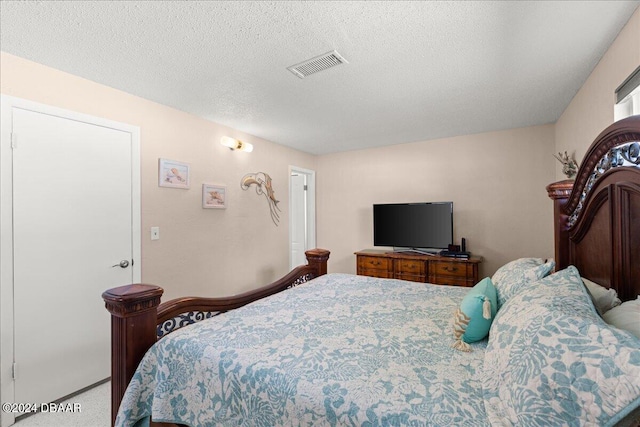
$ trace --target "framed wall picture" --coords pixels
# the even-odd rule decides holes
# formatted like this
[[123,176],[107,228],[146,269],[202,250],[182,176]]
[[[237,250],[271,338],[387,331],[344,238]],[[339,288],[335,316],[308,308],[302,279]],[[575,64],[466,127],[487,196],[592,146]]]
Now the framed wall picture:
[[159,186],[164,187],[187,189],[190,189],[190,165],[185,163],[161,158],[159,160],[159,169],[158,173],[159,177]]
[[202,189],[202,208],[226,209],[227,205],[226,186],[217,185],[211,184],[203,184]]

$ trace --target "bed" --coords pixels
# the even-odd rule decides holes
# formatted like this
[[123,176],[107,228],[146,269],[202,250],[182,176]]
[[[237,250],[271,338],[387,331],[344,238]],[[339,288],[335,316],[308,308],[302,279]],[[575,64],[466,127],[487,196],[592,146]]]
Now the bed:
[[163,289],[150,285],[134,284],[105,291],[103,297],[112,316],[112,418],[115,425],[123,426],[171,423],[179,425],[315,426],[358,425],[366,426],[435,425],[477,426],[494,425],[636,425],[640,417],[640,337],[604,321],[599,301],[585,284],[594,282],[605,295],[616,292],[623,305],[634,302],[640,291],[640,119],[639,115],[613,124],[600,134],[586,154],[575,180],[553,183],[546,188],[554,206],[555,255],[553,259],[521,258],[502,266],[489,280],[495,287],[493,296],[478,298],[483,319],[490,319],[488,337],[460,346],[460,334],[455,334],[458,313],[470,296],[466,288],[339,274],[327,274],[328,250],[308,250],[306,263],[271,285],[231,298],[183,298],[159,304]]

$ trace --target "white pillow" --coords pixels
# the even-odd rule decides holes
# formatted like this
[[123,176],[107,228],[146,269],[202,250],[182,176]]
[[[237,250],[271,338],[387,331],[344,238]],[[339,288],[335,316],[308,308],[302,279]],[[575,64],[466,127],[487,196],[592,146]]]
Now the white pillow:
[[595,307],[602,316],[608,311],[613,308],[620,305],[621,301],[618,297],[617,292],[613,289],[608,289],[583,277],[582,279],[585,285],[592,297]]
[[535,282],[547,276],[555,267],[555,261],[551,259],[546,261],[540,258],[520,258],[507,263],[502,266],[490,278],[496,289],[498,308],[505,304],[507,300],[514,296],[523,289],[530,283]]
[[635,300],[627,301],[618,306],[613,308],[603,315],[603,319],[609,324],[617,328],[628,331],[640,338],[640,296]]

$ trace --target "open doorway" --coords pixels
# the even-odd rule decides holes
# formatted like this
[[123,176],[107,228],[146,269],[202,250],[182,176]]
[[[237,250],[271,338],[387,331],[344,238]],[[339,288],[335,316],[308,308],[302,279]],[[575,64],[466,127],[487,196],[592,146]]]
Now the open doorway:
[[310,170],[293,166],[289,166],[290,219],[289,224],[290,246],[290,269],[306,263],[305,251],[316,246],[315,194],[315,171]]

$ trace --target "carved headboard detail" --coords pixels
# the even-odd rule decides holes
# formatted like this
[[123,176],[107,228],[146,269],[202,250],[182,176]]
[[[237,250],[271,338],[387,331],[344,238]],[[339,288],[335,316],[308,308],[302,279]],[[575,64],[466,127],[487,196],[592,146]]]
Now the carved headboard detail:
[[640,116],[634,116],[615,123],[604,130],[596,139],[587,152],[574,181],[567,180],[548,185],[547,190],[550,198],[554,199],[554,221],[555,255],[558,270],[574,264],[583,276],[603,286],[615,288],[622,300],[635,299],[640,293]]

